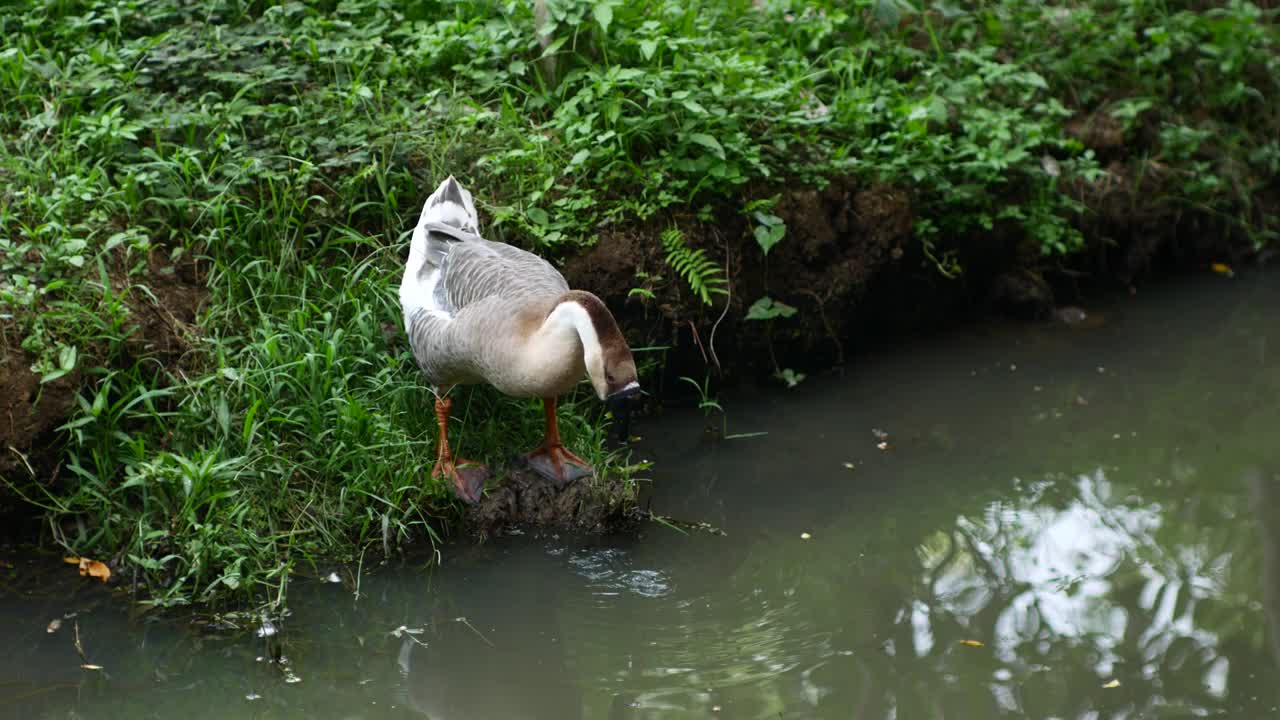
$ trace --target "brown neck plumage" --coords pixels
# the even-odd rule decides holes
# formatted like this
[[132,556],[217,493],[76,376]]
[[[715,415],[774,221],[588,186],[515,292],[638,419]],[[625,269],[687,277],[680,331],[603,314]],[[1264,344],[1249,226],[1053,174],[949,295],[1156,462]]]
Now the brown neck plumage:
[[625,341],[621,331],[615,319],[601,299],[589,292],[580,290],[572,290],[557,298],[556,305],[567,302],[575,302],[585,309],[596,332],[597,338],[602,347],[608,347]]

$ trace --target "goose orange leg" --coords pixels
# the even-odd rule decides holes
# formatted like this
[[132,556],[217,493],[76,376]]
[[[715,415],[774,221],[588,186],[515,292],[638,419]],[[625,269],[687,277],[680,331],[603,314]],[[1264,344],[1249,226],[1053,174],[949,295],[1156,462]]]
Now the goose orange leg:
[[543,446],[527,454],[526,458],[531,468],[540,475],[561,487],[571,482],[591,475],[595,472],[588,463],[565,448],[560,437],[556,412],[558,402],[556,398],[544,398],[545,436]]
[[471,504],[477,503],[480,499],[490,472],[479,464],[453,455],[448,443],[447,426],[452,406],[452,398],[436,397],[435,411],[439,428],[439,436],[437,461],[432,473],[433,477],[441,479],[448,478],[453,484],[456,494],[464,501]]

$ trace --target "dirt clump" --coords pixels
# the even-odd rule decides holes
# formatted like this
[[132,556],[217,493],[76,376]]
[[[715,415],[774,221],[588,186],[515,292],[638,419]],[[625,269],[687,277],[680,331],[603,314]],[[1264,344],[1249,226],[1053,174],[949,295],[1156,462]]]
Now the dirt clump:
[[[144,360],[154,360],[161,375],[182,368],[200,335],[196,321],[208,295],[202,274],[194,261],[171,263],[161,260],[157,250],[148,259],[144,276],[138,278],[121,271],[109,271],[112,296],[122,299],[129,315],[125,325],[127,333],[114,352],[104,340],[78,349],[81,367],[103,366],[122,368],[133,366]],[[84,376],[78,369],[45,384],[31,368],[37,359],[14,343],[0,338],[0,476],[10,479],[35,477],[47,482],[62,446],[56,430],[73,413]],[[119,257],[115,266],[124,268],[125,258]]]
[[39,452],[39,448],[68,416],[75,405],[75,397],[80,385],[81,373],[77,370],[42,385],[40,376],[30,369],[35,359],[28,353],[17,348],[0,349],[0,476],[15,481],[21,478],[41,477],[49,458]]
[[132,361],[148,358],[155,358],[168,365],[183,358],[194,346],[201,333],[196,320],[208,297],[204,276],[196,262],[188,261],[171,264],[161,261],[154,252],[149,259],[146,277],[141,281],[131,281],[119,276],[113,277],[113,285],[119,291],[125,291],[134,328],[125,341],[124,348]]
[[571,482],[562,487],[527,469],[512,466],[497,486],[488,488],[480,502],[467,510],[464,525],[469,533],[482,539],[516,529],[528,528],[574,530],[603,532],[623,530],[636,522],[632,505],[624,500],[627,494],[620,481],[611,479],[600,482],[585,480]]
[[1091,113],[1081,113],[1068,120],[1064,125],[1065,134],[1101,155],[1109,156],[1123,149],[1125,137],[1124,127],[1119,120],[1104,112],[1095,111]]

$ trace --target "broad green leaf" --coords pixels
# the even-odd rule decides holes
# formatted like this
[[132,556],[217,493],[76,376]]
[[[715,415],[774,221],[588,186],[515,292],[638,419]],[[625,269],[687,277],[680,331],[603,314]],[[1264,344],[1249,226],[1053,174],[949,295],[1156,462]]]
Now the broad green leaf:
[[778,317],[788,318],[796,314],[797,308],[765,296],[759,299],[749,308],[746,320],[768,320]]
[[75,368],[78,356],[78,352],[76,346],[63,346],[59,352],[59,364],[62,370],[69,372]]
[[710,135],[703,133],[692,133],[687,137],[693,142],[709,149],[720,159],[725,159],[724,148],[716,138]]
[[693,100],[685,100],[682,104],[689,111],[699,115],[704,115],[708,114],[706,109],[699,103]]
[[526,214],[531,221],[540,226],[546,226],[550,220],[549,215],[542,209],[535,207],[531,207],[526,210]]
[[658,45],[657,40],[642,40],[639,44],[642,55],[645,60],[650,60],[655,53]]
[[540,56],[540,58],[555,54],[568,40],[568,36],[562,36],[552,41],[544,50]]
[[754,230],[754,235],[763,252],[767,255],[771,248],[781,241],[785,234],[786,230],[785,225],[757,225]]
[[603,32],[607,33],[613,17],[613,9],[612,5],[606,2],[602,2],[595,5],[593,9],[593,16],[600,25]]

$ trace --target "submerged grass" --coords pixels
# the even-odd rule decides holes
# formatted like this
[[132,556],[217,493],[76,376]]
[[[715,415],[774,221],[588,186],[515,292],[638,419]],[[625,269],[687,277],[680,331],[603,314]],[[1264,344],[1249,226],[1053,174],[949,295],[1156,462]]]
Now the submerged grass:
[[[1082,249],[1080,189],[1100,177],[1107,162],[1066,129],[1069,121],[1087,117],[1120,129],[1127,159],[1177,181],[1158,185],[1171,202],[1225,216],[1261,244],[1277,229],[1252,200],[1280,171],[1276,13],[1238,0],[1207,10],[1193,2],[1085,2],[1059,6],[1013,0],[960,5],[869,0],[849,2],[548,2],[549,24],[537,33],[531,2],[345,0],[326,2],[57,0],[0,7],[0,354],[20,353],[45,384],[77,373],[83,384],[71,418],[60,430],[66,457],[55,476],[10,474],[5,485],[45,511],[53,538],[78,554],[110,557],[158,603],[279,602],[290,568],[319,555],[344,557],[435,536],[454,515],[447,489],[430,478],[435,435],[430,400],[402,343],[395,289],[411,223],[427,190],[446,173],[458,174],[477,194],[491,235],[556,255],[590,244],[601,226],[647,218],[665,209],[742,203],[744,214],[769,206],[738,197],[748,187],[772,191],[849,176],[910,187],[918,239],[945,272],[952,239],[1000,228],[1050,255]],[[535,443],[542,424],[538,407],[475,389],[457,403],[459,451],[493,459]],[[562,404],[567,436],[579,453],[616,470],[599,449],[603,428],[585,391]],[[163,313],[194,288],[203,301],[197,323],[171,312],[157,330],[143,318]],[[765,213],[761,249],[783,237]]]

